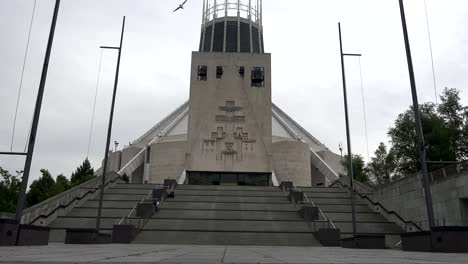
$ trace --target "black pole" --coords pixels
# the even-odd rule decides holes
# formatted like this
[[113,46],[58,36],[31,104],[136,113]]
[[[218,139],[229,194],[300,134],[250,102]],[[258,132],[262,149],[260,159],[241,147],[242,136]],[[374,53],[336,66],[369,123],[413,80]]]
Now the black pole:
[[103,201],[105,185],[106,177],[108,162],[108,158],[111,138],[112,132],[113,119],[115,104],[117,90],[119,77],[120,65],[121,56],[123,41],[125,26],[125,15],[123,18],[121,37],[120,41],[120,45],[118,49],[118,53],[117,66],[115,77],[113,94],[110,114],[108,128],[107,139],[105,149],[104,161],[102,179],[101,188],[98,211],[96,223],[96,234],[99,235],[101,218]]
[[425,195],[426,205],[430,230],[435,226],[434,214],[432,202],[432,196],[431,192],[427,166],[425,145],[424,140],[421,121],[418,99],[415,79],[410,46],[407,27],[405,14],[403,0],[399,0],[401,17],[404,37],[407,59],[411,88],[416,127],[417,141],[420,157],[420,163],[423,176],[423,180]]
[[[53,44],[54,37],[59,10],[60,4],[60,0],[56,0],[55,5],[46,51],[37,97],[34,112],[30,136],[29,139],[28,147],[21,185],[17,202],[16,213],[16,220],[18,224],[17,234],[19,234],[19,225],[21,224],[21,220],[25,202],[26,194],[30,172],[33,155],[40,116],[43,98],[47,76],[51,52]],[[17,238],[16,242],[17,244],[18,240]]]
[[339,32],[340,48],[341,60],[342,72],[343,90],[344,104],[345,114],[346,130],[347,138],[348,160],[348,173],[350,189],[350,197],[352,213],[353,237],[355,242],[356,230],[356,218],[355,214],[354,195],[353,169],[352,160],[351,140],[350,135],[349,123],[348,104],[347,97],[346,82],[345,71],[344,58],[345,54],[343,53],[343,49],[341,31],[341,25],[342,24],[338,23]]

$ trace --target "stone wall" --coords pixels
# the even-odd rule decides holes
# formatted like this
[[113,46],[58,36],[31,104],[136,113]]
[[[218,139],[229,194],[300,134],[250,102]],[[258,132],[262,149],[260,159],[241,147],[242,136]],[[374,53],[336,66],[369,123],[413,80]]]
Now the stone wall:
[[[108,163],[107,172],[119,172],[120,168],[121,168],[122,152],[123,151],[115,151],[117,152],[110,151],[109,154],[108,159]],[[102,168],[104,164],[104,158],[101,163]]]
[[[97,177],[64,192],[60,194],[31,207],[24,209],[21,223],[26,224],[45,226],[49,224],[59,216],[68,214],[72,209],[83,204],[88,200],[96,197],[100,193],[98,189],[101,184],[102,179],[101,177]],[[106,180],[107,188],[116,183],[121,182],[116,173],[111,172],[107,174]]]
[[[394,211],[407,221],[412,221],[420,225],[426,230],[428,226],[424,191],[421,179],[423,177],[419,174],[414,176],[405,178],[393,183],[378,187],[375,191],[373,195],[370,196],[373,201],[381,203],[386,209]],[[433,201],[434,212],[437,225],[468,225],[468,210],[467,206],[468,192],[468,172],[466,171],[453,175],[446,175],[446,177],[434,180],[431,186]]]
[[299,141],[284,141],[282,142],[273,143],[272,147],[273,151],[273,168],[276,176],[279,182],[284,181],[293,181],[296,186],[311,186],[311,170],[310,151],[308,145]]
[[181,176],[185,169],[186,147],[186,141],[178,141],[173,142],[166,142],[158,143],[151,145],[150,164],[150,168],[149,183],[154,183],[158,184],[163,183],[164,179],[176,179]]

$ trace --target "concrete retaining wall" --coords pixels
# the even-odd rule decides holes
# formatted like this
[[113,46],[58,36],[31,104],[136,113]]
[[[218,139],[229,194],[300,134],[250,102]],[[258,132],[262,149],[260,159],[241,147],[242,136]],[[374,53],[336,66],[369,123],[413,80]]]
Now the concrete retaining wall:
[[[373,201],[381,203],[386,209],[394,211],[406,220],[414,222],[426,229],[428,228],[426,207],[424,191],[421,180],[422,176],[419,174],[412,177],[408,177],[393,183],[379,187],[375,190],[374,194],[370,196]],[[431,188],[432,192],[435,217],[438,225],[468,225],[467,198],[468,200],[468,172],[456,175],[438,180],[432,183]]]
[[[89,192],[94,190],[99,187],[101,181],[101,177],[98,177],[73,188],[56,196],[46,200],[38,204],[28,208],[23,211],[22,223],[42,226],[46,226],[49,224],[59,216],[68,214],[74,207],[81,205],[89,199],[96,197],[99,191],[92,192],[86,195]],[[108,183],[115,180],[118,176],[116,173],[109,173],[106,178],[106,182]]]

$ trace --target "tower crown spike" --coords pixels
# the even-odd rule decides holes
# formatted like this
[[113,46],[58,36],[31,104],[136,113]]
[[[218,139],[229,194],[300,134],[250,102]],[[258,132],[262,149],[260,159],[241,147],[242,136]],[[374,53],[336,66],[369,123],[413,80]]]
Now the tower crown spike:
[[254,53],[264,53],[262,19],[262,5],[263,1],[259,0],[205,0],[202,23],[202,31],[199,52],[231,52]]

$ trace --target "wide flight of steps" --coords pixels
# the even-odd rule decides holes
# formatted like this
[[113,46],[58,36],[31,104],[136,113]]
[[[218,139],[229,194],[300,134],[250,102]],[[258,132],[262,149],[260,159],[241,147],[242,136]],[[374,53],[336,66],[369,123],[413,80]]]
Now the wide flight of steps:
[[[353,231],[352,222],[352,210],[349,192],[344,188],[325,188],[303,187],[299,187],[300,190],[304,192],[308,199],[321,209],[328,219],[332,220],[334,225],[341,230],[342,237],[347,237],[352,236]],[[387,221],[382,215],[373,211],[364,200],[357,196],[355,196],[356,226],[356,232],[359,234],[378,234],[385,235],[390,245],[396,240],[398,240],[402,230],[399,226],[392,222]]]
[[133,242],[137,244],[179,244],[232,245],[265,245],[288,246],[321,246],[312,233],[312,227],[304,222],[297,212],[297,208],[288,201],[287,194],[276,187],[224,186],[211,186],[179,185],[175,191],[175,198],[166,200],[162,205],[160,210],[146,225]]
[[[322,246],[312,233],[317,229],[330,226],[329,222],[306,223],[297,212],[302,205],[293,205],[287,198],[288,193],[282,191],[277,187],[225,186],[213,186],[179,185],[175,190],[175,198],[164,201],[160,209],[146,224],[132,243],[139,244],[194,244],[217,245],[265,245],[288,246]],[[149,194],[155,186],[146,184],[116,184],[105,191],[100,232],[112,233],[113,224],[118,224],[123,217],[128,215],[134,206]],[[343,188],[322,188],[300,187],[310,201],[314,202],[342,233],[342,238],[352,235],[351,208],[348,191]],[[65,216],[60,216],[48,226],[51,228],[50,242],[64,242],[66,228],[95,228],[98,203],[98,196],[75,208]],[[389,237],[397,237],[402,231],[397,225],[384,219],[381,215],[372,211],[365,202],[357,198],[355,202],[356,207],[357,229],[358,234],[383,234]]]
[[[103,203],[101,226],[101,233],[112,233],[113,225],[119,223],[122,218],[130,213],[133,207],[150,193],[155,186],[150,184],[116,184],[105,191]],[[93,199],[90,199],[80,206],[73,209],[65,216],[60,216],[48,226],[50,227],[50,242],[64,242],[65,240],[66,228],[96,228],[96,220],[99,203],[99,196],[97,196]]]

